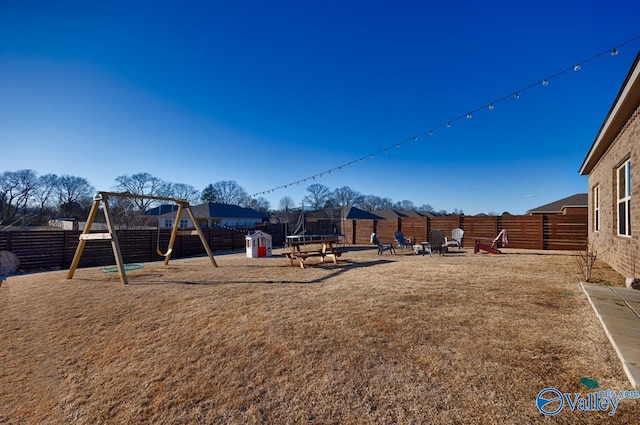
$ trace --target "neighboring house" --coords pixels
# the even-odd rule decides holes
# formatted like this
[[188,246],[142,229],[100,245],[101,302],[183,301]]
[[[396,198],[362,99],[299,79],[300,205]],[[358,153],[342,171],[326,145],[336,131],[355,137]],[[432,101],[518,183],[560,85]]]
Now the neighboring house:
[[[269,216],[250,208],[242,207],[235,205],[210,202],[190,207],[201,227],[228,227],[232,228],[241,227],[251,227],[258,226],[269,220]],[[177,205],[173,211],[169,211],[158,215],[158,226],[161,228],[171,228],[176,217]],[[181,214],[179,228],[195,228],[187,212],[183,210]]]
[[356,207],[347,206],[345,207],[327,208],[305,213],[305,219],[309,222],[315,222],[323,220],[342,220],[365,219],[382,219],[382,217],[378,215]]
[[625,80],[580,169],[580,174],[588,176],[589,200],[589,240],[591,245],[597,252],[598,256],[627,278],[628,285],[635,278],[640,277],[640,226],[640,176],[638,172],[640,165],[640,54],[638,54]]
[[560,214],[564,215],[577,214],[585,215],[588,214],[588,193],[579,193],[553,202],[527,211],[527,215]]
[[345,207],[327,208],[310,212],[305,212],[304,216],[305,224],[305,233],[327,234],[344,233],[345,229],[344,222],[348,220],[363,219],[380,220],[382,217],[356,207],[347,206]]

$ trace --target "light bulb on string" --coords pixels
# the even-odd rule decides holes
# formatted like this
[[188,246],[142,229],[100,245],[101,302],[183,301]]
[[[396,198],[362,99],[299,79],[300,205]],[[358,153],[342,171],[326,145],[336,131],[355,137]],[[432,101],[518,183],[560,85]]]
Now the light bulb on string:
[[[617,56],[619,53],[618,47],[614,47],[604,51],[597,55],[583,61],[575,62],[573,66],[565,69],[547,78],[538,81],[537,83],[545,87],[549,85],[550,79],[563,72],[572,70],[575,72],[581,70],[582,63],[586,63],[598,57],[604,56],[608,54],[611,56]],[[299,180],[294,183],[298,185],[302,182],[306,182],[310,179],[315,180],[316,177],[321,177],[325,174],[329,174],[334,170],[342,170],[342,167],[350,165],[356,161],[360,163],[367,159],[374,159],[376,154],[383,152],[387,154],[389,149],[393,149],[393,145],[397,148],[408,140],[398,142],[372,154],[360,158],[350,162],[311,177]],[[421,133],[421,135],[427,134],[433,136],[435,130],[445,125],[447,128],[451,128],[453,122],[466,116],[467,119],[471,119],[473,112],[483,109],[479,108],[462,116],[455,117],[451,120],[430,129],[425,133]],[[288,188],[293,182],[284,186],[280,186],[273,189],[257,193],[257,195],[269,194],[283,188]],[[515,100],[520,98],[519,91],[515,91],[511,93]],[[633,39],[617,45],[623,46],[632,41],[640,39],[640,35]],[[490,110],[494,110],[495,106],[493,102],[485,105]],[[533,87],[535,83],[521,89],[526,90]],[[410,140],[417,142],[418,136],[413,136]],[[497,100],[499,102],[509,97],[508,95]]]

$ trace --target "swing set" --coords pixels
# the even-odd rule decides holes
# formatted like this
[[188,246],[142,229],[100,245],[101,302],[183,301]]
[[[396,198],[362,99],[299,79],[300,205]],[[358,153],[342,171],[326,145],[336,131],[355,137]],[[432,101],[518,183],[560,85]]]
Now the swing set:
[[[79,237],[79,242],[66,279],[72,279],[80,261],[86,242],[90,240],[110,240],[121,282],[127,284],[128,280],[116,232],[109,208],[109,197],[140,198],[164,201],[175,202],[178,207],[169,242],[167,251],[163,253],[160,248],[159,235],[159,225],[158,228],[158,241],[156,249],[157,254],[164,257],[164,264],[168,266],[177,235],[198,235],[213,266],[218,267],[212,252],[201,229],[198,225],[195,217],[188,202],[184,200],[174,198],[146,195],[139,195],[127,193],[105,192],[98,192],[94,199],[83,233]],[[102,205],[108,232],[90,233],[93,222],[101,205]],[[194,224],[195,230],[179,230],[180,217],[184,209]]]

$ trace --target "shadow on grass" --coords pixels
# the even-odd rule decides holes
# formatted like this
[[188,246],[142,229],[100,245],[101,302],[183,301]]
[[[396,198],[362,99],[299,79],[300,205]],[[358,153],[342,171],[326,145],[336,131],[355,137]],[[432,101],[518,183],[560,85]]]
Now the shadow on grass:
[[[337,265],[329,262],[314,264],[308,264],[304,270],[299,268],[297,265],[292,266],[286,265],[287,269],[292,268],[300,270],[301,274],[307,270],[312,271],[310,269],[330,271],[328,274],[308,280],[264,279],[248,280],[250,279],[236,280],[212,281],[201,281],[173,280],[169,279],[161,281],[152,281],[136,280],[135,272],[127,274],[129,281],[129,285],[138,286],[173,284],[194,285],[214,285],[237,284],[298,284],[302,285],[315,284],[324,282],[351,270],[367,267],[372,267],[383,264],[391,263],[394,261],[383,259],[377,259],[377,260],[361,262],[355,262],[348,260],[341,260]],[[154,277],[159,278],[168,277],[166,274],[154,274]],[[143,279],[148,276],[137,276]],[[258,266],[248,266],[252,268]]]

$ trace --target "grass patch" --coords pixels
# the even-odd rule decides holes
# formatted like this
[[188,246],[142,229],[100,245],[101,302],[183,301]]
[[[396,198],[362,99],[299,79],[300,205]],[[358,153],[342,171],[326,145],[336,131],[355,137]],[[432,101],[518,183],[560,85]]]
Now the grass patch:
[[[591,376],[605,389],[631,390],[615,354],[579,287],[580,272],[572,253],[505,250],[505,255],[474,254],[470,251],[443,256],[416,256],[400,250],[398,255],[378,256],[373,248],[344,253],[339,264],[310,262],[309,268],[290,267],[285,257],[249,259],[243,253],[216,257],[220,269],[212,268],[207,257],[172,261],[168,267],[155,262],[129,274],[130,285],[121,285],[116,274],[104,274],[100,268],[78,269],[73,280],[66,280],[64,271],[10,277],[0,289],[0,423],[146,423],[169,424],[218,423],[340,424],[417,423],[547,423],[534,406],[537,393],[547,386],[566,392],[589,392],[580,383],[580,377]],[[613,419],[604,413],[564,411],[553,420],[567,423],[636,422],[639,412],[637,400],[623,400]],[[605,265],[593,270],[595,279],[620,287],[625,280]]]

